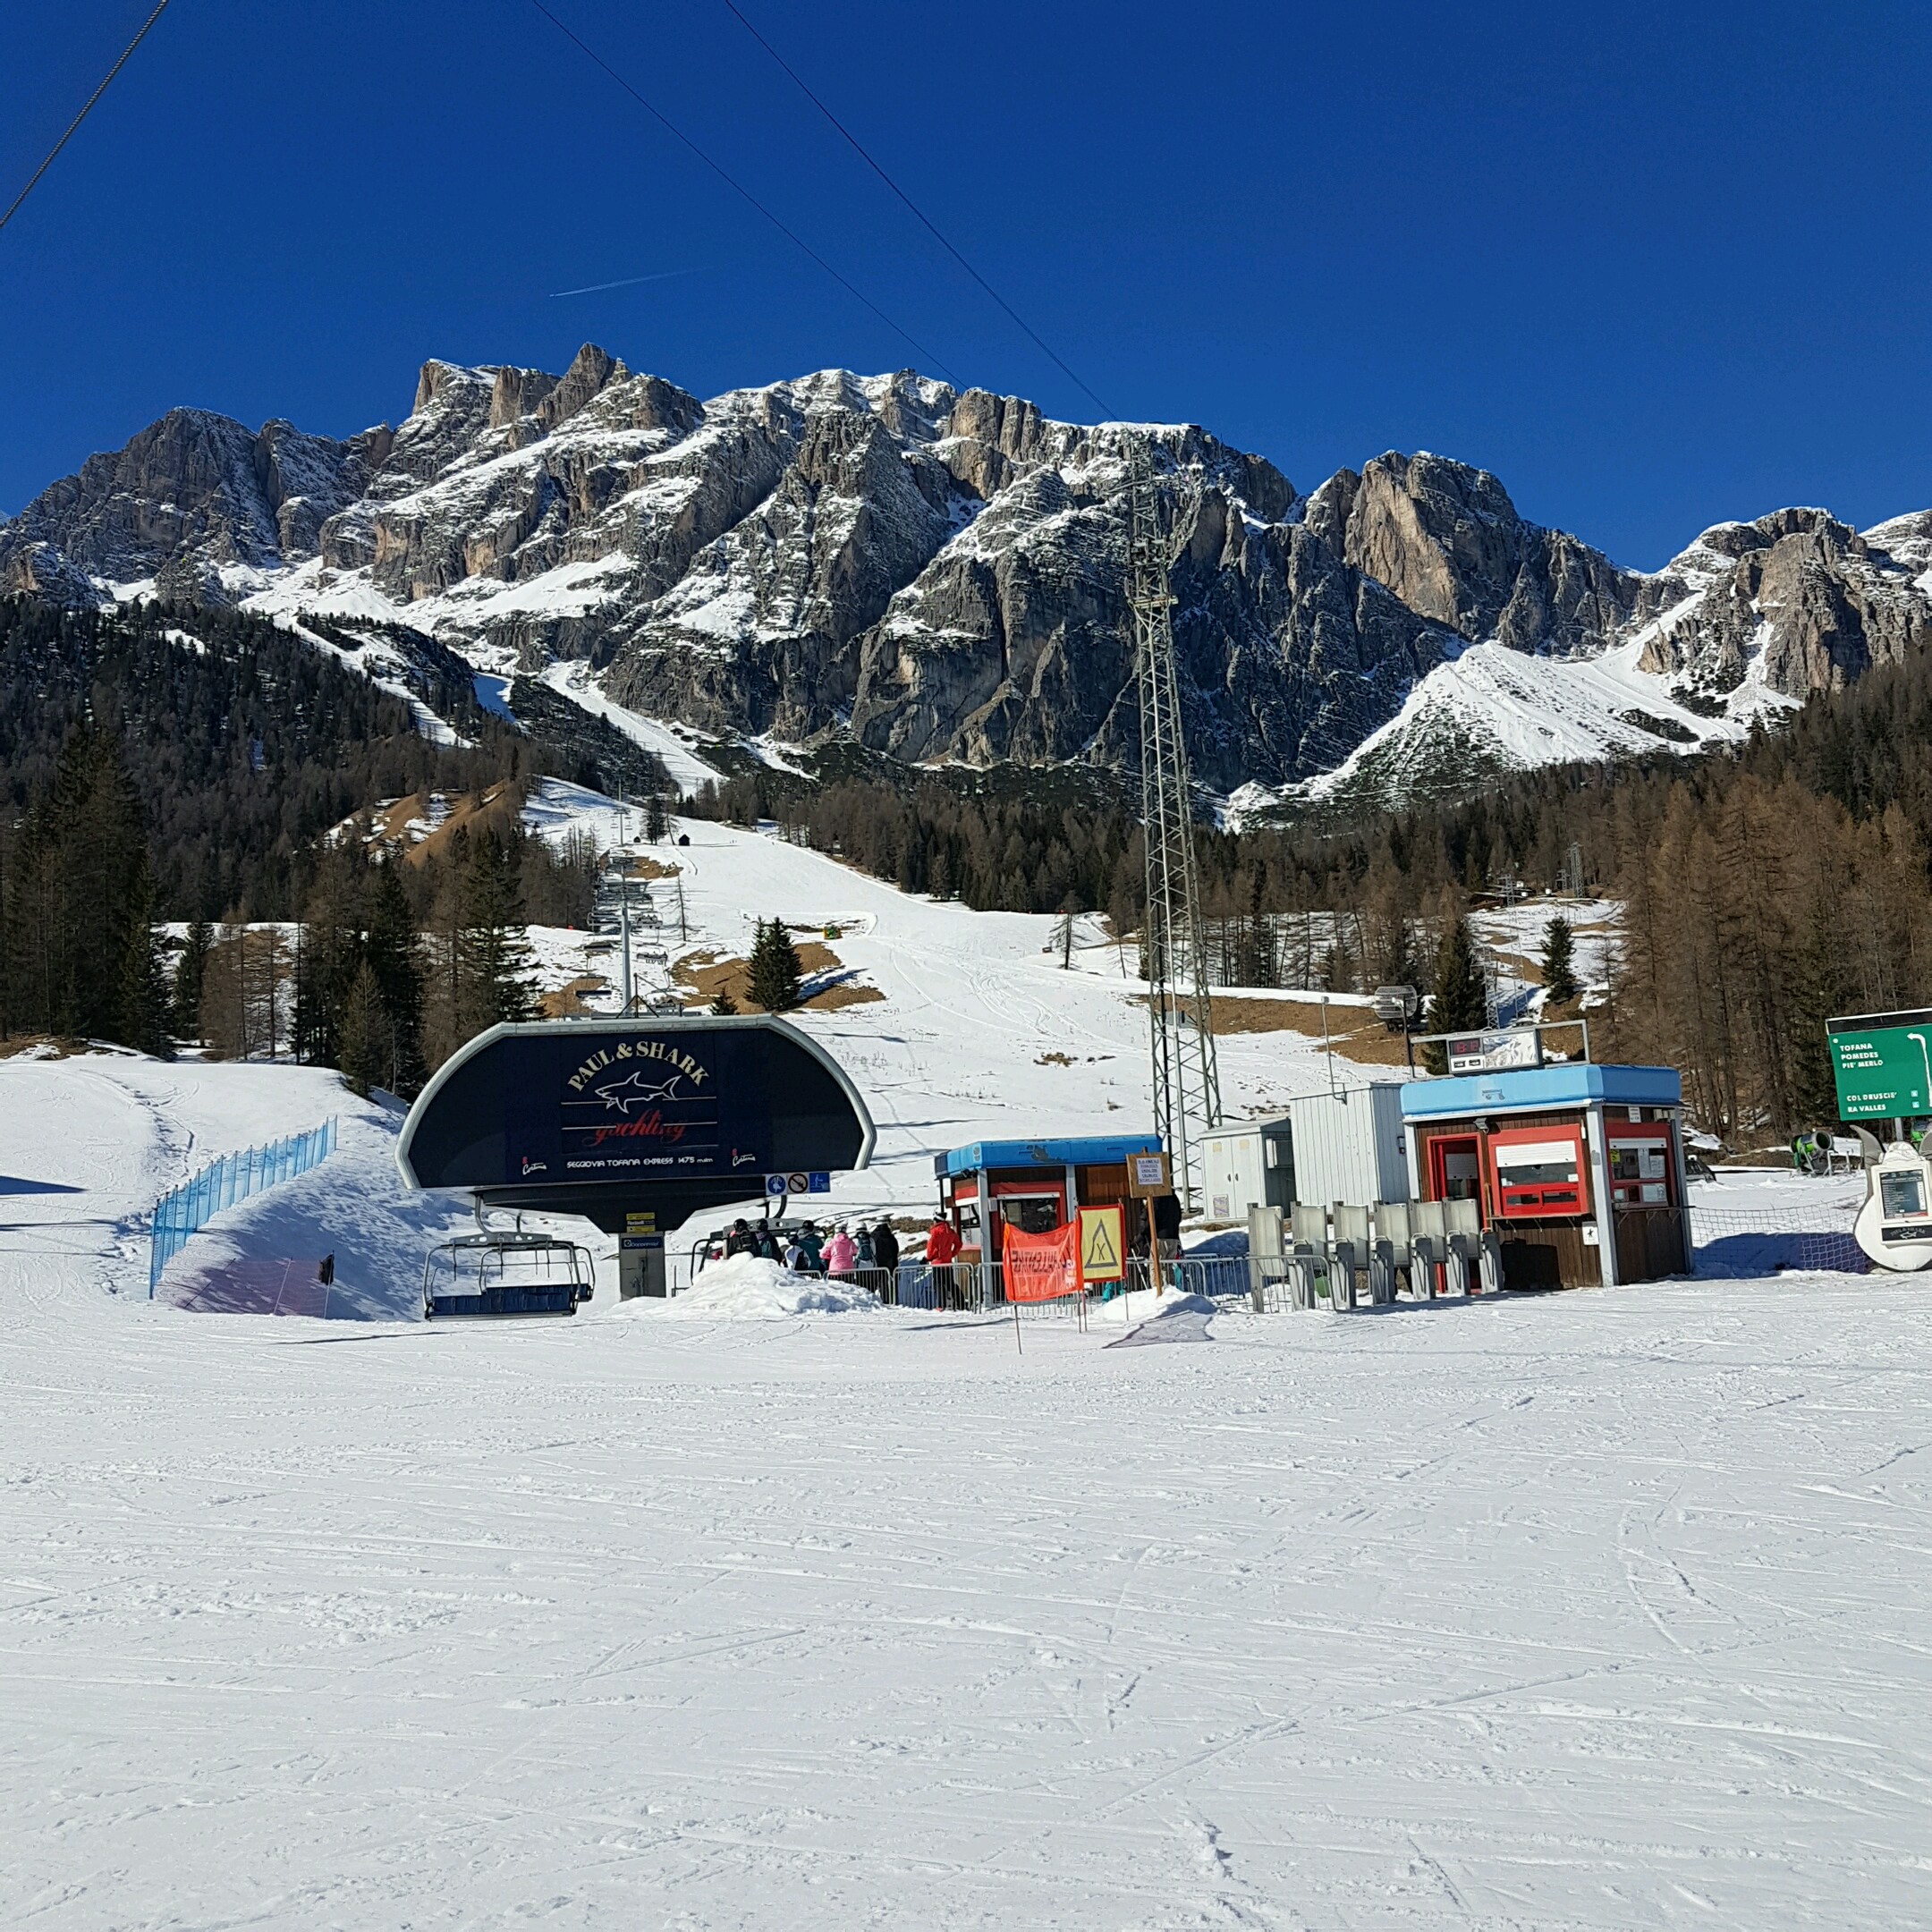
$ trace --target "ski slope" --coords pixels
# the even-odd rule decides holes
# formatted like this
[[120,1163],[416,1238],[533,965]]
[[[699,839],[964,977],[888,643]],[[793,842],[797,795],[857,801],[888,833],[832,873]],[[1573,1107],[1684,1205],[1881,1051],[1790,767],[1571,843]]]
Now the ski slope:
[[[877,1003],[788,1016],[826,1045],[865,1093],[880,1131],[872,1169],[835,1182],[833,1208],[929,1210],[935,1199],[933,1153],[981,1138],[1147,1131],[1150,1125],[1145,984],[1121,976],[1116,949],[1089,945],[1080,962],[1098,970],[1062,970],[1053,944],[1059,921],[1051,916],[973,911],[958,903],[911,897],[837,860],[765,833],[682,818],[673,827],[692,843],[649,849],[682,869],[686,938],[677,942],[674,881],[649,885],[673,963],[696,953],[748,956],[758,919],[777,918],[802,928],[838,930],[829,945],[843,967],[884,996]],[[1223,1037],[1218,1042],[1224,1096],[1230,1118],[1277,1112],[1288,1095],[1326,1086],[1331,1067],[1318,1041],[1287,1031]],[[1332,1075],[1342,1085],[1362,1083],[1371,1070],[1336,1057]]]
[[[572,1322],[445,1327],[191,1315],[144,1301],[139,1213],[151,1195],[220,1146],[287,1131],[350,1102],[320,1073],[89,1058],[0,1063],[2,1373],[0,1922],[72,1932],[224,1927],[968,1928],[1893,1927],[1931,1916],[1932,1664],[1924,1638],[1932,1321],[1922,1282],[1835,1275],[1677,1284],[1364,1317],[1174,1318],[1174,1347],[1108,1348],[1123,1328],[993,1321],[889,1312],[657,1320],[600,1300]],[[381,1110],[347,1117],[330,1211],[381,1191]],[[287,1189],[295,1217],[320,1206],[321,1169]]]

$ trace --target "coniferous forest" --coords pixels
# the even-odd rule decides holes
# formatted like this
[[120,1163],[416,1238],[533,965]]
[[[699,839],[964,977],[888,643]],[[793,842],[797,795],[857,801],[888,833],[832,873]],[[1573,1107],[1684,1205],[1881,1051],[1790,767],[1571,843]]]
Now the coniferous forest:
[[[240,613],[149,606],[121,614],[66,611],[17,597],[0,601],[0,1012],[7,1031],[95,1037],[158,1050],[193,1038],[225,1053],[292,1055],[403,1093],[481,1026],[534,1009],[521,935],[526,923],[589,923],[596,855],[555,852],[521,829],[523,789],[538,775],[638,784],[596,728],[538,711],[522,732],[474,703],[455,661],[423,652],[411,691],[456,725],[455,743],[425,737],[411,702],[335,654]],[[1734,1145],[1758,1143],[1833,1114],[1825,1017],[1932,1003],[1932,668],[1922,655],[1807,703],[1788,725],[1699,758],[1547,769],[1487,784],[1464,801],[1334,823],[1314,817],[1236,835],[1203,824],[1198,835],[1212,977],[1233,985],[1465,985],[1456,921],[1478,895],[1566,890],[1623,902],[1622,962],[1607,986],[1583,989],[1608,1053],[1680,1067],[1699,1123]],[[684,802],[689,812],[764,823],[902,886],[981,908],[1106,914],[1123,936],[1138,926],[1142,850],[1119,788],[1104,778],[915,771],[876,762],[820,782],[759,768]],[[487,797],[487,805],[436,850],[385,860],[380,839],[326,835],[381,801],[428,790]],[[157,942],[162,921],[187,922],[185,946]]]

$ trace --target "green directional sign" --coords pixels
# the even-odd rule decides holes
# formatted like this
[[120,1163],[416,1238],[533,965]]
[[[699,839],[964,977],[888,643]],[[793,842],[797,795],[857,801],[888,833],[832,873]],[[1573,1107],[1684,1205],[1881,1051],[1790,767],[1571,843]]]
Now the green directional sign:
[[1828,1035],[1841,1119],[1847,1121],[1932,1114],[1932,1013],[1873,1016],[1873,1021],[1831,1021]]

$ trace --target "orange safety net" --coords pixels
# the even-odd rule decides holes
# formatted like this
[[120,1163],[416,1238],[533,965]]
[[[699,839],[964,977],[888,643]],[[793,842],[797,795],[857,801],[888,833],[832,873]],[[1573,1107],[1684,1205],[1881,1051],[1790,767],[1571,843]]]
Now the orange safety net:
[[1077,1223],[1070,1223],[1047,1233],[1030,1234],[1010,1225],[1003,1231],[1002,1248],[1006,1300],[1014,1302],[1045,1301],[1084,1292],[1080,1273]]

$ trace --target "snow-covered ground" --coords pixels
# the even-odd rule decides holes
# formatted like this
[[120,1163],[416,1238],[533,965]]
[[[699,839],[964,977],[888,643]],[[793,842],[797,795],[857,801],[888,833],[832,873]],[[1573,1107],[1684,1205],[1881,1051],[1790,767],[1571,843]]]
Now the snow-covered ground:
[[[1333,1318],[1111,1306],[1083,1331],[1062,1311],[1011,1321],[822,1303],[745,1266],[674,1309],[614,1305],[611,1243],[597,1236],[597,1296],[572,1320],[427,1326],[414,1318],[424,1254],[467,1222],[467,1203],[402,1194],[391,1160],[397,1116],[319,1070],[89,1056],[0,1061],[1,1538],[0,1923],[89,1931],[229,1927],[959,1928],[1902,1926],[1932,1919],[1932,1648],[1927,1645],[1932,1316],[1921,1280],[1810,1273]],[[833,950],[885,998],[800,1018],[852,1072],[881,1123],[877,1166],[839,1180],[834,1211],[930,1206],[934,1150],[982,1135],[1143,1128],[1144,1014],[1133,982],[1056,965],[1051,920],[922,902],[769,835],[684,821],[687,946],[741,953],[758,916],[838,929]],[[146,1208],[213,1156],[335,1114],[340,1151],[194,1235],[147,1300]],[[1261,1112],[1329,1074],[1318,1044],[1286,1031],[1222,1041],[1229,1111]],[[1739,1216],[1847,1225],[1857,1182],[1733,1174],[1696,1198]],[[335,1256],[328,1320],[188,1311],[266,1267],[303,1287]]]
[[[1926,1642],[1932,1314],[1920,1280],[1792,1275],[1361,1315],[1174,1320],[1175,1347],[1110,1348],[1124,1327],[980,1318],[724,1308],[665,1321],[598,1300],[572,1321],[450,1327],[199,1316],[147,1302],[140,1215],[153,1195],[216,1150],[344,1114],[343,1152],[250,1208],[292,1245],[329,1240],[352,1287],[374,1248],[428,1236],[384,1190],[384,1119],[314,1071],[156,1064],[104,1055],[0,1063],[0,1536],[6,1723],[0,1733],[0,1923],[55,1928],[399,1927],[959,1928],[1909,1926],[1932,1918],[1932,1653]],[[907,1080],[885,1090],[904,1139],[965,1106]]]

